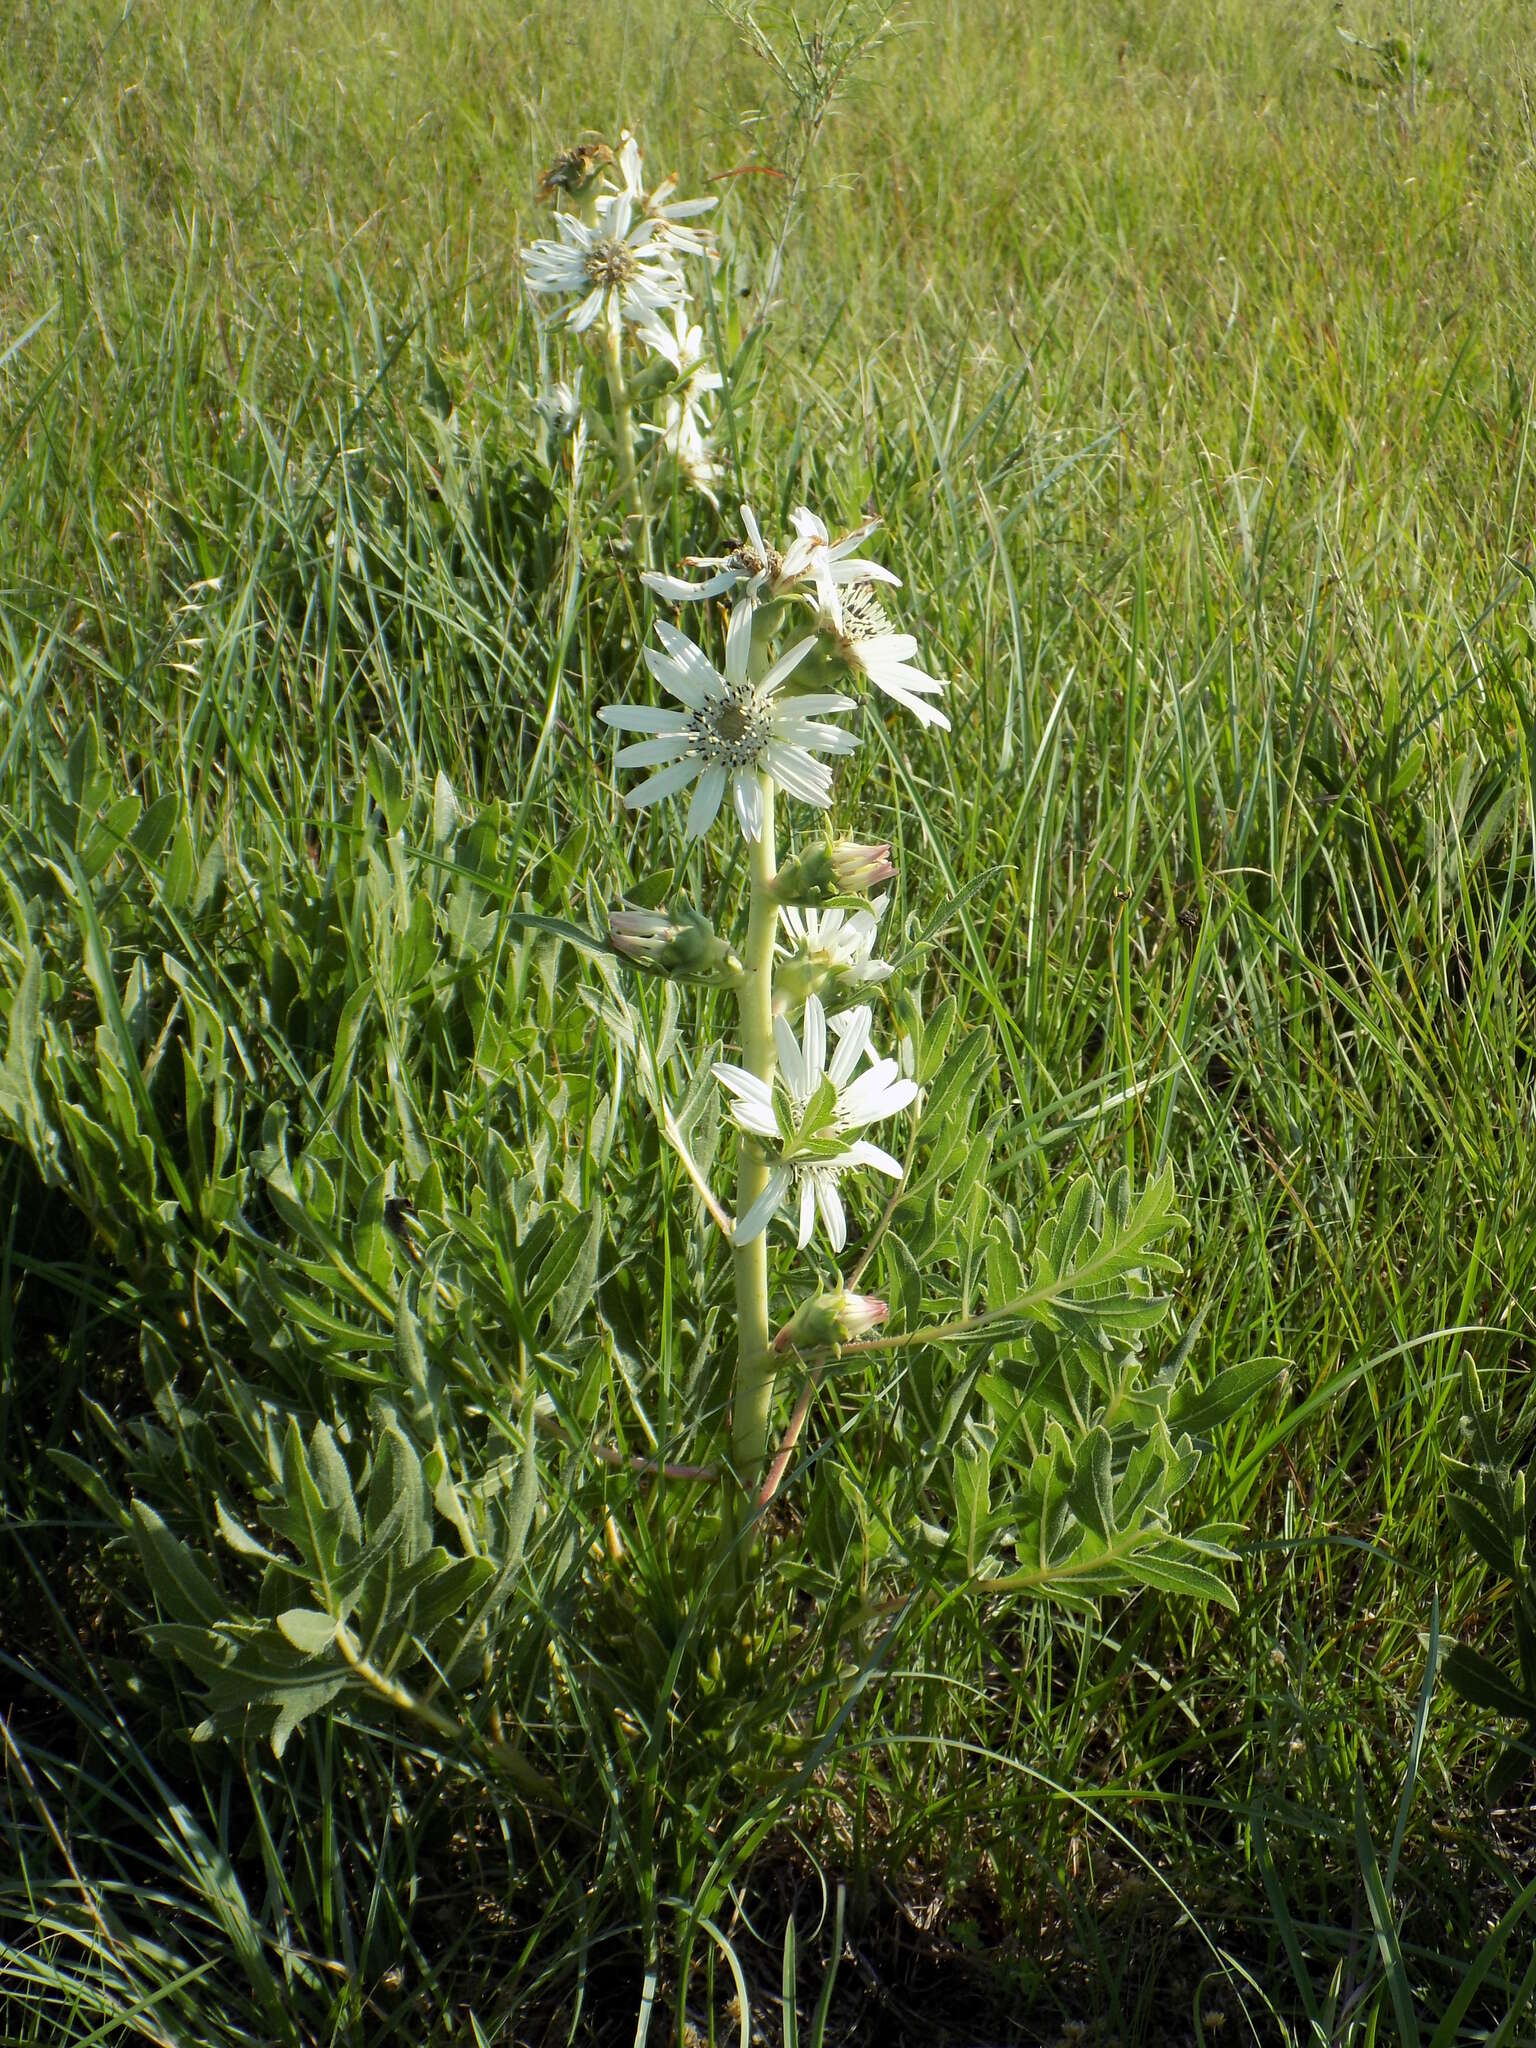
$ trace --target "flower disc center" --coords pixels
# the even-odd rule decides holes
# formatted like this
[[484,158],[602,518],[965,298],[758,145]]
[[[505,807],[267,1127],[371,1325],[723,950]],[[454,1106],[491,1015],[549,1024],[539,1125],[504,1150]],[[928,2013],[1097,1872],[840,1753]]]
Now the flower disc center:
[[621,287],[635,275],[638,266],[632,251],[622,242],[612,237],[593,244],[588,253],[586,262],[587,274],[593,285],[607,289]]
[[694,717],[694,751],[708,764],[736,770],[755,764],[771,736],[771,721],[763,704],[751,693],[736,694],[724,701],[715,700]]

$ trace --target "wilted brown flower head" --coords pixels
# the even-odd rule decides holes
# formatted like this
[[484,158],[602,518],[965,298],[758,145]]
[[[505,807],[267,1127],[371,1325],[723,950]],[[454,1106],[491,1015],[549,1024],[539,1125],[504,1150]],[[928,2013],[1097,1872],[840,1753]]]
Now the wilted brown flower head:
[[538,186],[539,198],[551,200],[559,192],[578,197],[588,189],[602,169],[614,161],[613,151],[605,142],[590,140],[563,151],[541,175]]

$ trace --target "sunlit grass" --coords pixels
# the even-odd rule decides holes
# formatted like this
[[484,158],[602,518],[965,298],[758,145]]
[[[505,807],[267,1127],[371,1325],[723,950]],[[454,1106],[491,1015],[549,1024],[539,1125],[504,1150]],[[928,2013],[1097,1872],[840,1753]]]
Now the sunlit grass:
[[[1536,353],[1536,81],[1522,8],[1417,8],[1409,75],[1340,41],[1407,29],[1387,8],[956,4],[915,16],[854,75],[815,158],[743,452],[752,493],[777,518],[803,495],[851,522],[872,498],[953,688],[953,743],[891,743],[853,791],[864,828],[896,842],[908,930],[969,889],[929,956],[925,1006],[953,993],[992,1034],[1016,1200],[1039,1216],[1068,1172],[1171,1164],[1192,1229],[1179,1305],[1197,1375],[1268,1353],[1288,1360],[1287,1388],[1218,1440],[1205,1506],[1246,1524],[1239,1615],[1188,1617],[1155,1601],[988,1640],[959,1609],[921,1615],[878,1653],[830,1635],[821,1669],[762,1673],[738,1723],[819,1737],[868,1659],[835,1782],[791,1805],[702,1719],[640,1759],[603,1686],[649,1727],[673,1711],[665,1656],[570,1680],[594,1760],[626,1788],[600,1858],[533,1831],[476,1766],[343,1726],[309,1732],[285,1760],[183,1743],[201,1709],[137,1640],[140,1596],[104,1541],[111,1522],[50,1449],[116,1470],[113,1434],[142,1413],[135,1288],[14,1150],[0,1164],[0,1495],[7,1519],[4,1996],[14,2039],[510,2040],[547,2022],[633,2039],[648,1951],[672,1969],[689,1930],[674,1895],[720,1858],[729,1940],[769,2021],[794,1905],[806,2034],[839,1881],[853,1917],[827,2037],[886,2039],[967,1991],[978,2036],[1038,2038],[1074,2018],[1122,2039],[1186,2038],[1197,2012],[1366,2039],[1410,1982],[1429,2033],[1525,1874],[1519,1822],[1482,1797],[1501,1724],[1434,1688],[1414,1750],[1431,1620],[1504,1654],[1509,1608],[1452,1535],[1443,1504],[1464,1348],[1521,1409],[1532,1342],[1532,416]],[[0,29],[0,830],[38,819],[49,768],[93,712],[118,783],[176,788],[204,834],[273,876],[307,862],[310,829],[343,818],[376,730],[415,777],[520,810],[526,887],[581,913],[583,876],[640,874],[665,841],[624,821],[590,717],[627,677],[639,623],[621,577],[597,575],[562,649],[559,519],[523,475],[536,350],[514,284],[536,167],[576,129],[632,125],[691,178],[720,171],[730,230],[764,253],[777,229],[787,131],[767,76],[715,14],[650,5],[537,9],[24,5]],[[820,1410],[804,1502],[877,1464],[877,1375],[835,1382]],[[609,1636],[680,1601],[663,1530],[616,1490],[628,1561]],[[1375,1935],[1354,1802],[1385,1868],[1406,1782],[1394,1963]],[[1530,1939],[1519,1927],[1464,2018],[1467,2039],[1511,2010]],[[723,1947],[694,1926],[695,2020],[732,1985]],[[458,405],[456,448],[430,406],[429,362]],[[719,536],[679,502],[672,554]]]

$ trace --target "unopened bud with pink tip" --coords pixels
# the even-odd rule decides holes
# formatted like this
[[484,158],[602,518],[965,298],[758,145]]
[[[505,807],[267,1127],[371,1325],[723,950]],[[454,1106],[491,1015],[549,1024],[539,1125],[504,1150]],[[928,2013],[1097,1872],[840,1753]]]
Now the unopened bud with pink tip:
[[774,894],[781,905],[818,906],[843,896],[864,894],[895,876],[889,843],[866,844],[840,839],[819,844],[787,858],[774,881]]
[[730,945],[718,937],[708,917],[685,903],[674,903],[667,911],[623,910],[613,912],[608,920],[611,947],[638,968],[672,979],[722,983],[739,980],[743,969]]
[[829,853],[835,877],[840,888],[845,892],[864,893],[895,878],[896,870],[890,858],[890,843],[866,844],[840,839],[832,843]]
[[887,1318],[890,1305],[880,1298],[852,1293],[841,1288],[805,1300],[773,1339],[773,1351],[781,1354],[792,1350],[802,1353],[831,1349],[858,1339]]

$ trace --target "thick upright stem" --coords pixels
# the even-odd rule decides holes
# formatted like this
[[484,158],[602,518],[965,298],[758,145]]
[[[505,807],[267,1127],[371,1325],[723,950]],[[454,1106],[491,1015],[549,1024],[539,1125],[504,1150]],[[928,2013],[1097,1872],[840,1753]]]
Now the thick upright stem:
[[[738,1360],[733,1403],[732,1451],[741,1479],[751,1487],[767,1454],[774,1371],[770,1342],[766,1230],[734,1253],[738,1324]],[[750,850],[750,910],[743,960],[745,974],[738,987],[742,1061],[747,1070],[772,1084],[776,1067],[772,1001],[773,956],[778,910],[771,890],[775,872],[774,785],[770,775],[762,774],[763,818],[761,836]],[[769,1164],[756,1144],[744,1139],[740,1151],[737,1216],[742,1218],[764,1190]]]
[[635,552],[641,568],[651,567],[649,525],[645,502],[638,477],[632,411],[623,365],[621,324],[615,312],[611,309],[604,325],[604,351],[606,370],[614,416],[615,444],[621,484],[631,515],[636,523]]

